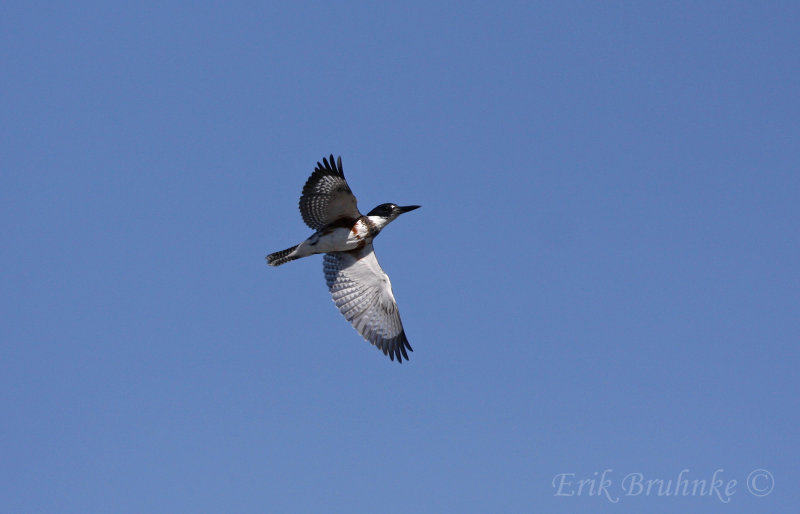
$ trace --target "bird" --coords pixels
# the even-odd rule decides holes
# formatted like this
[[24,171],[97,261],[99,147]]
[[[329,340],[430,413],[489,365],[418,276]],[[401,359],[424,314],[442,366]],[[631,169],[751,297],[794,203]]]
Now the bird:
[[299,208],[303,221],[315,232],[303,242],[284,250],[269,254],[266,259],[269,266],[278,266],[300,258],[323,253],[323,270],[327,286],[337,308],[363,338],[379,349],[393,361],[409,360],[407,351],[413,351],[402,324],[389,277],[378,263],[373,246],[373,240],[386,226],[402,214],[418,209],[420,205],[400,206],[393,203],[380,204],[365,215],[358,210],[357,201],[344,176],[340,155],[335,162],[332,154],[320,162],[305,183],[299,202]]

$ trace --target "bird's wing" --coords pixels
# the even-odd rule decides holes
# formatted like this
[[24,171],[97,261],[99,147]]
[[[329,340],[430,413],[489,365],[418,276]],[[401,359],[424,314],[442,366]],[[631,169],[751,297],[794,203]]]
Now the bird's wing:
[[364,338],[380,349],[393,360],[397,358],[398,362],[409,358],[406,350],[413,351],[405,335],[389,279],[378,263],[371,242],[361,249],[348,252],[327,253],[324,257],[324,270],[326,281],[335,303],[343,315]]
[[313,229],[318,230],[342,218],[354,220],[361,216],[358,210],[356,200],[344,177],[340,156],[335,163],[332,154],[329,160],[324,157],[322,165],[318,162],[315,170],[304,185],[299,204],[300,212],[305,223]]

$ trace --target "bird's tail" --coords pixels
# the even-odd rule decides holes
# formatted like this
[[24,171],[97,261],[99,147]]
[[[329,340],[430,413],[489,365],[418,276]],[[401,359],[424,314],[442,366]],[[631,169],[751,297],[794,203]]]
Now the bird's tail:
[[292,246],[293,247],[277,252],[270,254],[266,257],[268,265],[273,266],[278,266],[290,261],[300,258],[298,256],[292,255],[299,245]]

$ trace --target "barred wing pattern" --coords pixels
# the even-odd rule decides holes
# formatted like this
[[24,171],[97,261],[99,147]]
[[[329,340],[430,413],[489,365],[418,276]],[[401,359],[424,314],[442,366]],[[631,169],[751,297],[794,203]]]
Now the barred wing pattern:
[[348,252],[327,253],[324,257],[324,271],[327,284],[336,305],[344,316],[363,337],[381,350],[393,360],[397,358],[398,362],[409,358],[406,350],[413,351],[405,335],[389,279],[378,263],[371,242],[361,249]]
[[358,210],[356,200],[344,177],[340,156],[336,162],[331,154],[330,160],[323,158],[323,165],[318,162],[315,170],[304,185],[299,204],[299,208],[304,221],[311,229],[318,230],[342,218],[354,220],[361,216]]

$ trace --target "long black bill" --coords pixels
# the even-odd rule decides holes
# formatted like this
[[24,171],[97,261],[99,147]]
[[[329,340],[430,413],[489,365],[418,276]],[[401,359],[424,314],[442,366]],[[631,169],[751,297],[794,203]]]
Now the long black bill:
[[400,212],[403,213],[409,212],[413,210],[417,209],[421,206],[417,205],[411,205],[413,206],[409,206],[399,207]]

